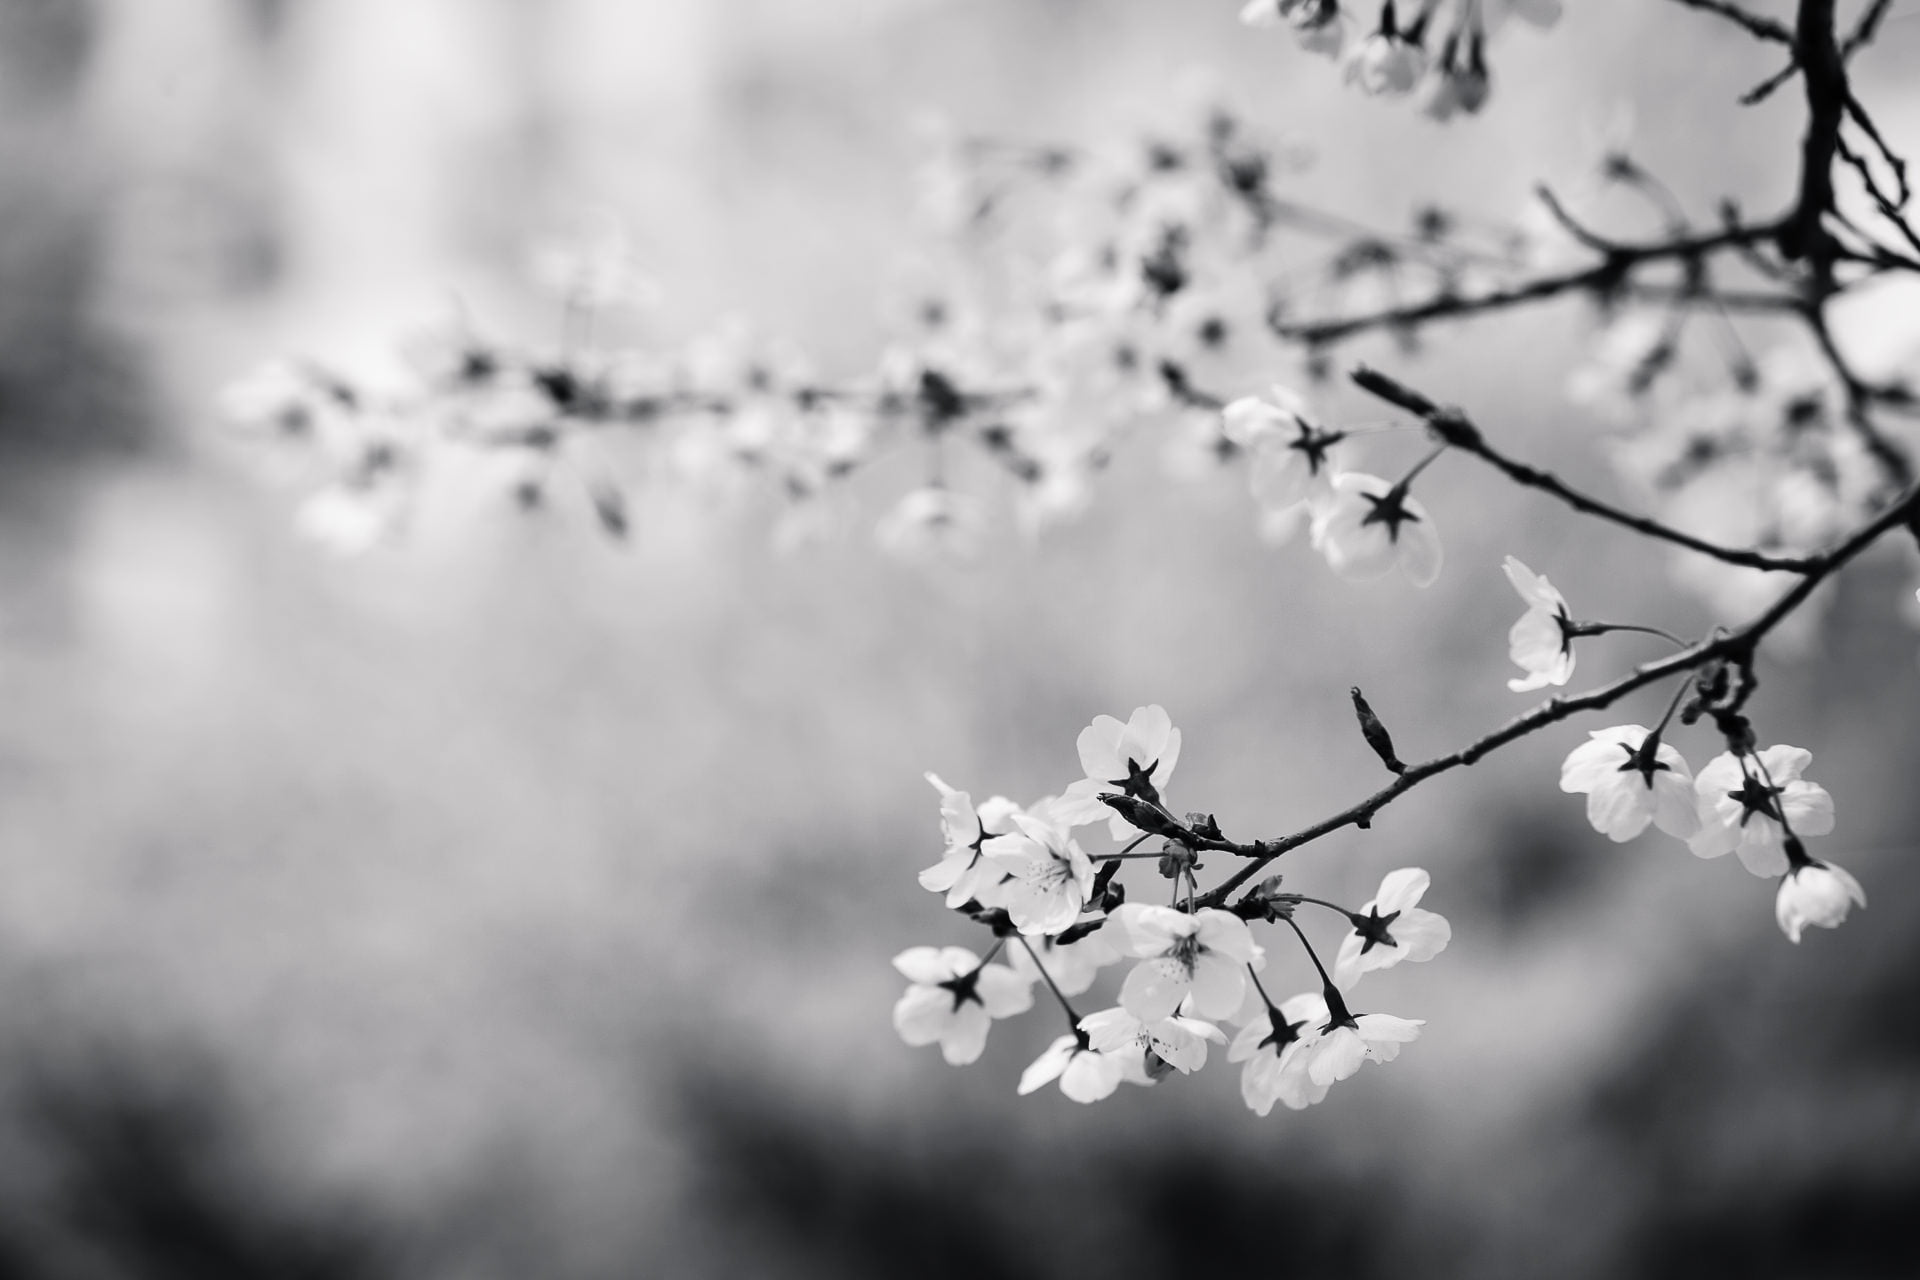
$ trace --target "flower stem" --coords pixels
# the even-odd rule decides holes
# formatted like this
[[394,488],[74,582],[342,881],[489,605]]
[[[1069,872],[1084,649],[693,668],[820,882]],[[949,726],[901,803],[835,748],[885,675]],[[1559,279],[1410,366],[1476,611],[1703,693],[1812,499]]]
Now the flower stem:
[[1675,691],[1660,721],[1649,736],[1650,740],[1658,740],[1667,727],[1692,683],[1690,679],[1683,679]]
[[1664,639],[1680,648],[1688,648],[1688,642],[1661,628],[1642,625],[1599,622],[1577,622],[1569,628],[1570,634],[1577,637],[1599,635],[1614,632],[1633,632],[1654,635]]
[[1323,982],[1323,994],[1329,1009],[1330,1026],[1352,1021],[1352,1015],[1346,1006],[1342,995],[1328,974],[1313,947],[1297,923],[1288,917],[1287,922],[1299,939]]
[[1335,989],[1331,977],[1327,977],[1327,965],[1322,964],[1307,936],[1293,920],[1290,914],[1286,919],[1286,927],[1293,930],[1295,938],[1300,938],[1300,945],[1308,949],[1308,960],[1313,961],[1313,969],[1318,969],[1322,984],[1331,992]]
[[1271,1023],[1277,1031],[1285,1020],[1279,1008],[1265,989],[1251,964],[1246,966],[1249,977],[1267,1009]]
[[1412,468],[1393,488],[1403,493],[1409,489],[1412,483],[1430,464],[1447,451],[1450,446],[1443,442],[1437,446],[1417,463]]
[[1079,1023],[1080,1017],[1059,989],[1053,978],[1038,954],[1024,935],[1015,935],[1033,960],[1036,968],[1040,973],[1049,989],[1062,1008],[1069,1022],[1069,1028],[1076,1036],[1080,1035]]
[[1352,919],[1355,913],[1350,910],[1330,901],[1301,894],[1289,894],[1285,896],[1299,902],[1310,903],[1328,908]]
[[[1749,752],[1746,758],[1751,759],[1759,771],[1761,780],[1769,791],[1774,812],[1770,815],[1778,821],[1789,849],[1798,847],[1800,842],[1787,821],[1784,806],[1784,789],[1775,785],[1763,760],[1758,752]],[[1794,859],[1789,853],[1790,863]],[[1743,760],[1743,774],[1745,769]]]

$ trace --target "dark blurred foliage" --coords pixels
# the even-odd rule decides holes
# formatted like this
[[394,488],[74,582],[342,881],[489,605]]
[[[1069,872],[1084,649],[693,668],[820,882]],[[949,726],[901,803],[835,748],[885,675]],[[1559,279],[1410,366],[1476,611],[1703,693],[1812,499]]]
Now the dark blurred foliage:
[[138,446],[151,440],[153,422],[140,394],[140,362],[133,348],[102,324],[94,308],[106,196],[105,181],[85,128],[79,95],[96,35],[95,6],[73,0],[6,0],[0,7],[0,460],[17,466],[24,456],[57,457]]
[[689,1075],[683,1116],[690,1137],[700,1145],[702,1178],[690,1189],[719,1249],[700,1274],[764,1274],[800,1277],[919,1276],[933,1280],[1097,1274],[1122,1280],[1254,1267],[1259,1273],[1385,1275],[1409,1241],[1404,1203],[1388,1178],[1328,1175],[1309,1148],[1271,1131],[1263,1156],[1192,1131],[1123,1136],[1070,1130],[1051,1146],[1020,1130],[993,1134],[953,1129],[949,1117],[904,1118],[879,1128],[822,1105],[801,1107],[773,1081]]
[[31,1065],[12,1070],[6,1097],[7,1193],[0,1201],[0,1274],[23,1277],[150,1277],[156,1280],[370,1280],[399,1275],[391,1235],[363,1211],[292,1183],[263,1157],[254,1125],[244,1118],[217,1062],[204,1053],[107,1040],[82,1051],[30,1054]]

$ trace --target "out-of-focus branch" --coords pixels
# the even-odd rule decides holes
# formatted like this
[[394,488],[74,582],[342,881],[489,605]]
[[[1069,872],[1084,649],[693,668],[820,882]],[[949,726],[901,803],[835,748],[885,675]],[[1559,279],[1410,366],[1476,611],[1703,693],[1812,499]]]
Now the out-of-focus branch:
[[[1840,45],[1840,55],[1843,61],[1849,60],[1875,38],[1880,24],[1891,6],[1891,0],[1873,0],[1872,4],[1864,11],[1854,29]],[[1764,100],[1792,79],[1801,70],[1797,52],[1782,68],[1739,98],[1740,105],[1751,106]]]
[[1812,289],[1822,295],[1832,287],[1833,243],[1822,222],[1834,205],[1833,171],[1849,94],[1844,65],[1834,30],[1836,0],[1801,0],[1793,40],[1806,89],[1809,119],[1803,142],[1799,192],[1795,210],[1780,236],[1781,251],[1791,259],[1807,259],[1813,270]]
[[[1620,292],[1636,269],[1656,263],[1693,263],[1719,251],[1774,241],[1785,232],[1786,221],[1727,226],[1713,232],[1642,243],[1618,242],[1605,239],[1582,227],[1570,233],[1602,257],[1591,267],[1546,276],[1472,296],[1445,295],[1420,303],[1334,320],[1294,323],[1273,316],[1270,327],[1281,337],[1316,344],[1332,343],[1368,330],[1411,327],[1437,320],[1468,317],[1499,311],[1565,294],[1590,290],[1608,294]],[[1739,300],[1751,309],[1791,309],[1793,299],[1748,294]],[[1543,193],[1562,224],[1577,227],[1549,193]],[[1683,285],[1667,294],[1667,300],[1691,296]]]
[[1795,36],[1787,27],[1769,18],[1751,13],[1727,0],[1675,0],[1681,5],[1719,16],[1739,26],[1755,37],[1763,40],[1786,44],[1792,44]]
[[1854,29],[1842,43],[1840,52],[1843,59],[1849,59],[1861,49],[1870,44],[1877,34],[1879,26],[1891,7],[1891,0],[1873,0],[1867,9],[1863,12]]

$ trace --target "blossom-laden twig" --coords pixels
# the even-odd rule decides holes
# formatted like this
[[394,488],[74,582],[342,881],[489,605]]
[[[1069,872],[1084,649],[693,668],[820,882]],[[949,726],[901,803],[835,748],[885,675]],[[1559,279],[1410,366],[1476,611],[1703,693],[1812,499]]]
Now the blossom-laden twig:
[[[1106,936],[1111,952],[1140,958],[1121,986],[1119,1007],[1088,1017],[1029,1069],[1020,1091],[1053,1076],[1081,1103],[1204,1065],[1207,1041],[1225,1041],[1214,1022],[1238,1023],[1227,1057],[1243,1065],[1242,1096],[1255,1112],[1312,1106],[1367,1061],[1390,1062],[1419,1032],[1420,1022],[1353,1011],[1344,989],[1371,969],[1435,956],[1452,936],[1446,920],[1416,906],[1430,880],[1419,868],[1396,870],[1361,911],[1283,888],[1277,875],[1245,888],[1284,854],[1348,827],[1367,829],[1382,809],[1423,781],[1475,763],[1502,746],[1666,680],[1676,682],[1657,726],[1619,725],[1595,731],[1563,763],[1560,788],[1586,795],[1589,823],[1617,842],[1656,827],[1705,859],[1734,852],[1752,874],[1779,879],[1775,920],[1795,944],[1808,926],[1838,927],[1866,895],[1851,873],[1810,856],[1803,839],[1833,830],[1833,798],[1803,775],[1812,753],[1782,744],[1761,749],[1748,712],[1761,644],[1824,583],[1893,531],[1920,538],[1920,494],[1903,451],[1880,433],[1871,408],[1902,396],[1861,379],[1834,344],[1825,307],[1842,288],[1836,267],[1861,258],[1828,231],[1834,162],[1849,155],[1837,132],[1848,98],[1830,0],[1803,0],[1793,31],[1720,0],[1685,0],[1766,39],[1790,44],[1807,77],[1811,107],[1800,199],[1788,216],[1755,230],[1730,221],[1727,236],[1680,249],[1689,291],[1704,291],[1706,253],[1728,247],[1756,257],[1766,242],[1807,268],[1799,277],[1760,258],[1766,273],[1796,285],[1787,310],[1803,318],[1840,382],[1846,418],[1887,477],[1904,487],[1815,552],[1781,556],[1709,541],[1601,501],[1495,448],[1466,414],[1364,365],[1352,377],[1366,391],[1419,419],[1440,445],[1395,484],[1354,473],[1321,476],[1341,433],[1320,428],[1285,390],[1223,405],[1225,438],[1255,457],[1255,492],[1312,513],[1316,540],[1336,566],[1401,564],[1423,585],[1439,562],[1427,515],[1407,494],[1413,479],[1444,450],[1472,454],[1521,486],[1545,492],[1576,511],[1736,567],[1794,575],[1781,593],[1741,625],[1690,643],[1653,625],[1578,621],[1552,583],[1509,556],[1506,572],[1528,609],[1510,633],[1512,657],[1529,673],[1515,691],[1568,682],[1576,640],[1624,631],[1662,636],[1678,649],[1579,695],[1557,696],[1451,752],[1411,765],[1400,760],[1386,727],[1356,686],[1350,691],[1363,740],[1395,777],[1358,803],[1285,836],[1247,842],[1230,839],[1210,812],[1174,816],[1163,795],[1182,741],[1163,708],[1141,707],[1127,724],[1103,716],[1080,735],[1083,777],[1065,792],[1068,809],[1095,797],[1111,810],[1115,839],[1140,831],[1111,864],[1148,838],[1164,841],[1160,872],[1174,881],[1174,906],[1136,906],[1112,878],[1061,912],[1062,936]],[[1302,947],[1320,986],[1275,1005],[1259,975],[1270,959],[1247,928],[1262,921],[1284,924]],[[1308,902],[1348,917],[1336,983],[1293,913]],[[1020,901],[1021,884],[988,885],[961,909],[999,930],[1020,926],[1003,903]],[[1695,774],[1668,736],[1707,721],[1727,748]],[[1581,244],[1619,266],[1615,286],[1643,259],[1580,227],[1548,196],[1549,207]],[[1230,853],[1242,862],[1214,887],[1199,893],[1193,879],[1206,853]],[[1223,406],[1175,367],[1166,379],[1183,401],[1208,410]],[[1855,157],[1853,161],[1897,225],[1900,204]],[[1050,822],[1094,821],[1096,809],[1078,817],[1051,800],[1038,806]],[[1903,168],[1869,121],[1862,125],[1904,185]],[[1642,370],[1672,339],[1671,325],[1635,363]],[[1447,313],[1430,304],[1399,313],[1415,323]],[[1375,38],[1400,38],[1390,2]],[[1307,11],[1305,0],[1277,0],[1280,17]],[[1740,352],[1739,377],[1761,383]]]

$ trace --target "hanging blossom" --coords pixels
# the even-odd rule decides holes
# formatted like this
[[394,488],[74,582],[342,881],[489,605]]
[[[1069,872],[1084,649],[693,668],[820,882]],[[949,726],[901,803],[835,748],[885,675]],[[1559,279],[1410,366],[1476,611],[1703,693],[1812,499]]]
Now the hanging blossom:
[[1505,558],[1504,572],[1528,609],[1509,631],[1510,658],[1529,674],[1508,680],[1511,691],[1524,692],[1548,686],[1565,686],[1575,667],[1573,623],[1564,597],[1543,575],[1536,574],[1511,554]]
[[1116,840],[1129,839],[1134,829],[1098,799],[1102,793],[1116,792],[1157,802],[1160,790],[1170,779],[1180,753],[1181,735],[1164,708],[1156,704],[1136,708],[1124,725],[1115,717],[1099,714],[1078,736],[1077,747],[1084,776],[1066,789],[1054,811],[1067,825],[1076,826],[1108,818],[1110,832]]
[[986,519],[979,500],[936,485],[908,491],[876,525],[875,537],[883,551],[902,560],[971,559],[979,554],[986,535]]
[[971,900],[988,907],[1001,905],[999,887],[1006,873],[985,855],[984,846],[989,837],[1010,833],[1018,806],[1004,796],[994,796],[976,808],[967,792],[954,789],[930,771],[924,776],[941,796],[941,821],[947,847],[940,862],[918,873],[922,888],[946,894],[946,906],[956,909]]
[[1355,580],[1375,579],[1397,566],[1416,587],[1428,587],[1438,578],[1443,559],[1440,539],[1424,506],[1409,496],[1405,480],[1397,485],[1367,473],[1345,472],[1332,478],[1333,496],[1313,521],[1313,542],[1337,574]]
[[1417,1038],[1425,1020],[1411,1020],[1385,1014],[1351,1014],[1342,1003],[1329,999],[1330,1013],[1327,1022],[1312,1031],[1299,1050],[1309,1082],[1322,1088],[1353,1076],[1366,1061],[1389,1062],[1397,1057],[1403,1045]]
[[1428,57],[1415,32],[1403,33],[1397,27],[1395,6],[1389,1],[1382,6],[1379,22],[1374,32],[1352,51],[1345,64],[1344,77],[1349,84],[1356,84],[1367,94],[1396,97],[1411,93],[1428,68]]
[[1266,397],[1245,397],[1230,403],[1220,412],[1224,438],[1250,453],[1250,488],[1265,512],[1282,513],[1304,506],[1310,511],[1324,505],[1332,496],[1333,459],[1331,451],[1344,437],[1344,433],[1319,429],[1308,419],[1304,402],[1288,389],[1275,386]]
[[1203,1018],[1219,1019],[1231,1016],[1242,1005],[1247,981],[1246,966],[1258,964],[1265,952],[1253,939],[1245,921],[1230,912],[1211,907],[1192,914],[1156,905],[1123,903],[1110,919],[1108,929],[1114,934],[1116,946],[1124,954],[1140,958],[1123,983],[1119,999],[1126,1010],[1145,1021],[1155,1021],[1169,1016],[1191,995],[1193,1011]]
[[1476,114],[1485,105],[1491,90],[1490,72],[1485,60],[1483,39],[1477,33],[1465,39],[1450,38],[1443,46],[1423,109],[1426,116],[1441,121],[1451,120],[1456,114]]
[[1859,881],[1844,869],[1829,863],[1810,859],[1790,869],[1782,879],[1776,899],[1776,920],[1788,939],[1797,944],[1805,927],[1810,925],[1836,929],[1846,919],[1853,905],[1866,907],[1866,897]]
[[[1346,54],[1344,79],[1372,95],[1403,97],[1428,81],[1427,114],[1439,120],[1481,109],[1492,85],[1485,52],[1486,40],[1514,17],[1540,28],[1552,27],[1562,15],[1561,0],[1424,0],[1417,6],[1387,0],[1379,5],[1368,36]],[[1252,0],[1241,8],[1240,21],[1255,28],[1291,27],[1306,49],[1335,58],[1343,52],[1348,19],[1339,0]],[[1441,35],[1438,58],[1428,57],[1429,40]]]
[[894,958],[894,966],[911,984],[893,1008],[893,1025],[910,1047],[939,1042],[946,1062],[960,1066],[975,1061],[983,1051],[991,1021],[1027,1011],[1034,1003],[1029,982],[1004,965],[982,964],[978,956],[965,948],[920,946],[905,950]]
[[1336,985],[1348,989],[1365,973],[1398,965],[1403,960],[1417,962],[1430,960],[1445,948],[1451,937],[1451,927],[1443,916],[1416,906],[1430,885],[1429,873],[1420,868],[1402,868],[1386,875],[1375,898],[1353,914],[1354,929],[1343,939],[1333,972]]
[[983,848],[991,862],[1009,878],[1002,888],[1004,904],[1014,925],[1023,934],[1055,934],[1073,926],[1092,891],[1094,872],[1091,862],[1049,802],[1012,815],[1014,832],[992,838]]
[[1318,1033],[1313,1029],[1328,1022],[1326,1000],[1316,992],[1293,996],[1277,1007],[1265,1006],[1239,1030],[1228,1050],[1228,1062],[1244,1063],[1241,1081],[1242,1097],[1250,1109],[1263,1116],[1269,1114],[1276,1100],[1293,1110],[1302,1110],[1325,1099],[1331,1083],[1315,1083],[1307,1073],[1307,1058],[1301,1051]]
[[1723,753],[1704,766],[1694,781],[1698,807],[1699,831],[1688,841],[1692,852],[1705,859],[1736,851],[1745,868],[1756,876],[1775,877],[1790,870],[1785,841],[1788,830],[1798,837],[1830,834],[1835,824],[1833,801],[1826,789],[1800,777],[1812,758],[1809,750],[1778,744],[1760,751],[1756,757]]
[[1641,725],[1623,725],[1590,732],[1590,740],[1569,754],[1562,766],[1560,788],[1567,793],[1587,793],[1587,816],[1594,829],[1619,843],[1639,835],[1651,823],[1679,839],[1690,839],[1701,828],[1693,777],[1682,755]]
[[1186,1074],[1199,1070],[1206,1063],[1208,1042],[1225,1044],[1226,1035],[1210,1022],[1176,1014],[1149,1020],[1140,1018],[1122,1005],[1093,1013],[1080,1020],[1079,1028],[1087,1034],[1092,1049],[1121,1059],[1123,1079],[1141,1083],[1153,1083],[1171,1068]]
[[[1126,1056],[1119,1053],[1106,1053],[1093,1049],[1080,1032],[1059,1037],[1022,1073],[1017,1092],[1024,1097],[1057,1079],[1063,1094],[1074,1101],[1087,1104],[1104,1099],[1114,1093],[1127,1073]],[[1151,1083],[1143,1077],[1136,1083]]]

